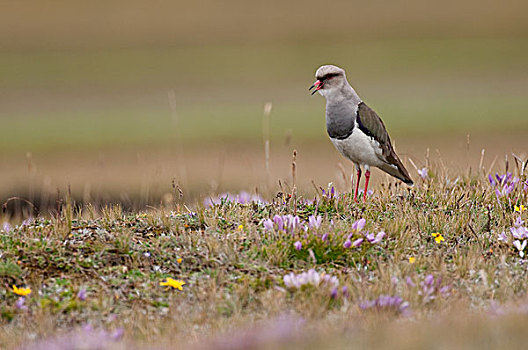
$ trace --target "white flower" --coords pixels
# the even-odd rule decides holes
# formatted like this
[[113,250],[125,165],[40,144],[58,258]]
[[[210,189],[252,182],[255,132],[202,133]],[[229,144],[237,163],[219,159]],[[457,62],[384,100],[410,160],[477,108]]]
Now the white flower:
[[293,272],[284,276],[283,279],[285,286],[289,289],[299,289],[306,285],[310,285],[316,287],[324,284],[330,287],[337,287],[339,283],[338,279],[334,276],[328,275],[324,273],[319,274],[318,272],[311,268],[308,272],[304,272],[296,275]]
[[508,242],[508,239],[505,232],[503,231],[500,235],[499,233],[498,241],[503,242]]
[[317,217],[313,215],[311,215],[308,219],[308,224],[309,228],[319,228],[321,225],[322,221],[322,217],[318,215]]
[[424,168],[417,170],[418,173],[420,177],[424,180],[427,178],[428,178],[428,173],[427,168],[424,167]]
[[513,243],[514,247],[519,251],[519,254],[521,258],[524,257],[524,250],[526,246],[528,241],[524,240],[523,240],[522,244],[519,240],[515,240]]
[[518,227],[511,227],[510,230],[512,234],[513,237],[517,239],[523,239],[528,238],[528,229],[525,227],[522,226]]

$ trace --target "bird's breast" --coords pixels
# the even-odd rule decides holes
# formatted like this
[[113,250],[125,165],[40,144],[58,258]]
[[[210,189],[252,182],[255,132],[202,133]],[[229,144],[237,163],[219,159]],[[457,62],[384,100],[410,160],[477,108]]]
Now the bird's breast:
[[340,103],[336,104],[327,104],[326,113],[326,124],[327,132],[330,138],[341,139],[347,139],[352,133],[355,126],[355,118],[357,111],[357,107],[349,103]]

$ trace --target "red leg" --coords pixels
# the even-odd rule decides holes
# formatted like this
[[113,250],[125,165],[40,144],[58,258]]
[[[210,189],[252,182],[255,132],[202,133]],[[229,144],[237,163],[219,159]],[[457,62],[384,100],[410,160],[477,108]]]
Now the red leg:
[[357,173],[357,180],[355,190],[354,197],[354,201],[357,202],[357,197],[358,191],[361,175],[361,170],[362,169],[358,168]]
[[370,176],[370,170],[367,170],[365,173],[366,180],[365,181],[365,186],[363,199],[365,203],[367,194],[369,180]]

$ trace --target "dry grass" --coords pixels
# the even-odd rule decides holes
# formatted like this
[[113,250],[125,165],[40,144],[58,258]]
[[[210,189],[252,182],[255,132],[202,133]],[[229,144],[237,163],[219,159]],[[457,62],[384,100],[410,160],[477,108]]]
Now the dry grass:
[[[527,219],[527,212],[516,212],[514,207],[528,204],[528,186],[518,181],[509,195],[498,197],[488,179],[484,169],[455,174],[435,163],[429,169],[429,177],[410,189],[394,183],[377,185],[367,203],[354,203],[347,193],[332,195],[318,191],[314,202],[306,201],[288,188],[269,202],[242,204],[233,196],[211,207],[187,206],[176,203],[141,213],[124,213],[118,206],[98,212],[89,206],[77,213],[71,205],[64,205],[59,215],[49,219],[40,218],[16,227],[0,236],[2,260],[0,277],[5,288],[1,292],[2,326],[0,342],[10,348],[46,337],[59,349],[65,348],[65,340],[56,335],[63,331],[69,339],[99,338],[103,348],[138,347],[173,347],[176,338],[180,347],[215,348],[249,348],[314,347],[318,344],[331,344],[336,347],[383,348],[392,344],[397,348],[449,347],[456,346],[471,348],[480,344],[500,344],[507,339],[514,347],[522,343],[524,335],[518,332],[519,322],[525,322],[524,299],[527,288],[525,263],[512,243],[500,243],[498,234],[509,230],[518,218]],[[291,272],[299,273],[311,269],[337,277],[339,288],[323,283],[316,287],[305,285],[297,290],[288,287],[282,277]],[[275,215],[297,215],[302,223],[292,230],[266,227],[265,221]],[[345,248],[347,237],[352,231],[354,240],[370,231],[376,234],[382,230],[388,234],[378,242],[368,243],[367,239],[357,248]],[[9,288],[12,284],[29,286],[32,290],[22,306],[16,305],[17,297]],[[165,289],[158,284],[167,276],[186,281],[182,291]],[[367,305],[382,295],[402,298],[388,306],[382,303]],[[304,230],[310,215],[321,215],[322,223]],[[352,224],[361,218],[367,220],[364,228],[355,232]],[[510,162],[509,168],[520,175],[520,166]],[[445,240],[436,242],[432,233],[440,233]],[[298,240],[303,247],[299,250],[294,247]],[[97,330],[85,330],[87,323]],[[444,335],[454,331],[452,338]]]
[[[132,146],[127,150],[122,149],[78,152],[66,151],[59,153],[36,153],[28,157],[21,154],[5,158],[1,165],[4,170],[0,174],[0,197],[3,201],[12,196],[22,197],[37,205],[43,215],[47,215],[49,209],[56,208],[57,193],[63,194],[69,191],[77,202],[97,204],[120,203],[127,209],[141,209],[148,205],[156,205],[178,196],[172,187],[173,182],[183,190],[184,202],[202,201],[211,193],[257,189],[266,196],[273,196],[279,189],[277,180],[291,185],[291,157],[293,148],[297,150],[297,189],[304,194],[313,194],[313,182],[326,185],[331,181],[340,192],[351,189],[350,177],[353,173],[353,165],[339,155],[321,130],[318,140],[310,143],[280,140],[275,139],[271,144],[269,179],[265,165],[264,146],[253,143],[217,143],[199,146],[184,145],[180,148],[173,146],[145,148]],[[451,176],[478,168],[482,150],[485,150],[484,163],[487,167],[504,161],[504,152],[508,150],[521,155],[528,147],[528,141],[522,132],[492,135],[487,133],[470,135],[469,144],[467,135],[457,134],[453,135],[398,137],[394,139],[398,153],[402,156],[414,179],[419,175],[407,159],[411,160],[420,168],[426,165],[426,155],[447,167]],[[388,182],[390,177],[374,169],[372,180],[374,185]],[[13,210],[23,202],[11,201],[8,208]]]

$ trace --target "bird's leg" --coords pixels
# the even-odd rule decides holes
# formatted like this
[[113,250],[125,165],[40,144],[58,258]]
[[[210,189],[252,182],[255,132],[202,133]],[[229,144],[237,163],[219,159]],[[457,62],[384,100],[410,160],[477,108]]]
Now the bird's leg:
[[366,202],[366,198],[367,194],[368,186],[370,175],[370,170],[366,170],[365,175],[366,180],[365,181],[365,186],[363,199],[365,203]]
[[361,168],[358,167],[357,170],[357,180],[355,190],[354,197],[354,201],[357,202],[357,197],[358,191],[361,175]]

